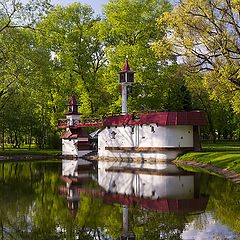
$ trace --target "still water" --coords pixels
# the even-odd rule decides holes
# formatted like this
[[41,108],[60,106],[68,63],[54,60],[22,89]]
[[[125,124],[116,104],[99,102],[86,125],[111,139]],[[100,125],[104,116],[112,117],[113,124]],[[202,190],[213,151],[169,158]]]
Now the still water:
[[98,165],[94,165],[80,158],[78,161],[66,160],[51,162],[16,162],[0,164],[0,239],[119,239],[144,239],[148,240],[161,239],[240,239],[240,186],[220,177],[201,173],[188,172],[174,165],[160,164],[155,165],[145,164],[98,162]]

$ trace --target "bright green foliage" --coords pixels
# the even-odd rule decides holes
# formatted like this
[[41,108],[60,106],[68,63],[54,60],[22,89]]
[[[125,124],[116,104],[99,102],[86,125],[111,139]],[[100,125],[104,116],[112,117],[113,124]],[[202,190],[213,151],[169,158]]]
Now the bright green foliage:
[[[167,50],[173,50],[180,39],[183,45],[188,39],[192,44],[183,46],[181,54],[185,55],[191,50],[185,46],[193,47],[197,40],[206,40],[208,36],[195,34],[198,29],[196,24],[201,23],[201,16],[192,16],[195,21],[190,23],[197,29],[192,28],[191,37],[187,34],[182,38],[175,37],[183,31],[190,34],[181,18],[188,24],[189,10],[194,11],[207,2],[207,0],[196,3],[187,1],[182,2],[186,9],[180,5],[172,12],[170,2],[158,0],[110,0],[104,8],[102,17],[97,17],[90,6],[77,3],[64,7],[60,6],[51,6],[48,0],[33,0],[25,4],[20,1],[8,1],[0,1],[0,120],[1,143],[10,144],[14,147],[19,147],[24,144],[36,143],[42,149],[47,145],[55,148],[60,147],[59,136],[61,132],[57,130],[57,119],[64,118],[64,113],[73,90],[80,105],[79,110],[86,117],[92,117],[110,113],[119,113],[121,109],[121,99],[117,72],[123,69],[124,62],[127,58],[131,69],[136,71],[136,83],[128,88],[128,111],[156,109],[162,109],[172,111],[188,111],[202,108],[206,113],[210,126],[203,131],[204,138],[239,138],[239,117],[233,112],[238,110],[239,101],[236,76],[236,83],[231,80],[225,85],[225,77],[236,67],[236,63],[233,59],[238,53],[223,54],[217,44],[222,34],[203,43],[210,49],[210,42],[214,45],[215,57],[208,57],[212,60],[213,72],[205,74],[186,74],[190,68],[184,64],[178,65],[175,57]],[[196,61],[194,52],[187,56],[189,63]],[[219,101],[215,98],[222,90],[226,91]],[[232,44],[226,45],[231,51],[235,51],[233,41],[230,37]],[[162,25],[159,31],[156,27],[157,18]],[[157,58],[153,48],[154,42],[158,42],[154,49],[160,54]],[[172,31],[172,36],[166,29],[166,21]],[[223,22],[221,29],[225,30],[227,23]],[[238,6],[234,3],[230,6],[233,10]],[[229,32],[229,36],[235,31],[233,27]],[[205,61],[198,66],[206,66]],[[222,7],[225,1],[219,3]],[[234,18],[239,15],[234,12]],[[210,2],[214,5],[218,2]],[[213,24],[209,21],[209,27]]]
[[190,72],[196,72],[201,71],[205,72],[204,79],[204,84],[206,88],[211,89],[211,96],[217,98],[225,99],[230,97],[235,110],[239,112],[239,92],[240,88],[239,73],[239,61],[240,57],[239,52],[239,21],[240,17],[239,12],[239,1],[215,0],[183,0],[177,5],[172,12],[165,13],[164,16],[158,19],[158,24],[160,31],[167,28],[167,33],[164,38],[156,42],[154,48],[157,54],[163,58],[171,56],[179,56],[187,62]]
[[103,47],[103,43],[99,39],[99,18],[94,17],[93,12],[90,6],[75,3],[67,7],[63,7],[57,6],[52,9],[39,25],[38,27],[44,29],[44,30],[40,36],[40,41],[45,40],[51,49],[54,59],[55,70],[58,75],[57,79],[62,82],[60,87],[62,88],[64,97],[68,95],[74,90],[76,90],[76,94],[81,104],[80,111],[86,116],[98,115],[98,114],[103,112],[103,108],[107,103],[107,94],[105,94],[104,85],[105,85],[101,78],[102,73],[105,61],[105,56]]
[[104,74],[104,78],[108,80],[108,91],[111,95],[113,100],[112,105],[109,111],[112,112],[120,111],[121,97],[119,93],[118,75],[116,73],[122,69],[126,58],[127,58],[131,69],[137,72],[135,75],[136,83],[132,87],[132,93],[129,99],[129,111],[137,110],[156,109],[160,109],[165,107],[164,101],[166,100],[167,90],[171,77],[167,78],[167,72],[170,68],[164,70],[163,62],[156,58],[151,46],[156,39],[161,39],[164,31],[156,31],[156,19],[160,17],[165,11],[169,11],[171,7],[168,2],[149,0],[140,1],[119,0],[115,1],[111,1],[104,7],[104,19],[102,23],[102,36],[106,44],[106,51],[109,64],[107,70]]

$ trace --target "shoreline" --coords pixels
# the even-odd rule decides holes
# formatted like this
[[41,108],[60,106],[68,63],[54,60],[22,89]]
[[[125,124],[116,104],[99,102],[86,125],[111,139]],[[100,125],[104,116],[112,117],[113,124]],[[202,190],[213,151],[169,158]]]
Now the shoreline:
[[[232,170],[231,170],[224,168],[217,167],[207,163],[198,162],[193,160],[177,160],[177,159],[170,162],[171,163],[180,165],[193,167],[207,170],[207,171],[215,173],[228,179],[236,183],[236,184],[240,184],[240,174]],[[24,154],[22,155],[12,155],[8,156],[4,155],[0,155],[0,163],[9,162],[25,161],[40,160],[56,159],[59,160],[65,158],[64,156],[60,155],[28,155]],[[98,161],[100,160],[97,155],[93,154],[92,156],[88,156],[84,158],[85,160],[94,161]]]
[[217,167],[209,164],[195,161],[191,160],[173,160],[173,163],[185,166],[188,166],[203,169],[207,170],[207,171],[215,173],[228,179],[236,183],[236,184],[240,184],[240,174],[232,170],[231,170],[224,168]]

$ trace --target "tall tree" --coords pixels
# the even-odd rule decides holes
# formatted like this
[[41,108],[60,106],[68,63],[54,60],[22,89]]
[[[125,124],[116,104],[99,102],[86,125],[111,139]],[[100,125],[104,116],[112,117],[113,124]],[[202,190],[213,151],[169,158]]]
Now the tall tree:
[[86,115],[92,115],[97,113],[101,106],[105,104],[103,96],[104,92],[104,84],[100,84],[99,77],[106,61],[105,57],[103,44],[99,39],[99,26],[100,18],[94,16],[94,13],[91,7],[86,5],[82,5],[79,3],[75,3],[67,7],[63,7],[57,6],[51,10],[43,21],[39,24],[39,28],[45,29],[42,32],[42,37],[46,39],[50,46],[55,56],[55,63],[58,68],[57,70],[62,73],[65,77],[62,88],[65,88],[65,95],[75,89],[78,96],[82,104],[80,110]]
[[[132,93],[129,97],[128,106],[129,111],[137,110],[158,109],[168,108],[172,109],[179,106],[168,104],[169,96],[177,95],[175,90],[179,90],[183,84],[177,84],[180,83],[173,75],[177,68],[174,66],[165,68],[168,61],[163,61],[159,58],[157,58],[151,46],[155,40],[160,40],[164,36],[165,30],[159,31],[156,30],[156,19],[161,17],[163,13],[170,10],[171,6],[167,1],[153,0],[110,0],[103,10],[104,16],[101,35],[106,45],[106,52],[109,63],[107,70],[104,74],[104,78],[108,81],[108,91],[111,95],[112,103],[108,111],[115,112],[120,111],[121,101],[117,76],[117,72],[123,69],[123,65],[127,57],[131,69],[136,71],[136,83],[132,88]],[[168,70],[171,73],[167,74]]]
[[212,96],[217,97],[230,96],[234,104],[235,110],[239,111],[240,83],[239,76],[240,64],[239,66],[240,54],[239,42],[240,36],[240,23],[239,25],[240,16],[239,12],[240,6],[238,1],[224,0],[219,1],[215,0],[181,0],[172,12],[166,13],[158,19],[159,30],[168,29],[164,38],[157,41],[154,48],[160,57],[178,56],[188,64],[188,69],[192,72],[204,71],[205,87],[215,91],[211,92]]
[[28,76],[32,73],[30,65],[31,59],[28,54],[32,43],[28,33],[25,29],[27,28],[31,29],[34,28],[36,21],[44,14],[46,9],[49,5],[49,0],[32,0],[25,4],[21,3],[21,1],[15,0],[5,0],[0,2],[0,77],[0,109],[4,106],[5,102],[2,97],[8,98],[9,95],[13,94],[15,89],[27,83]]

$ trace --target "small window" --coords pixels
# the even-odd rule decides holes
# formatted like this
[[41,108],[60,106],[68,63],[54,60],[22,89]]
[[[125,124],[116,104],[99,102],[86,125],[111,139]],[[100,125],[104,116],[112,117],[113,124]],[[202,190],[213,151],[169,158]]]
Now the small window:
[[134,126],[131,126],[131,134],[134,134]]
[[117,133],[113,131],[111,133],[111,139],[115,139],[115,137]]
[[155,132],[154,126],[151,126],[151,132],[155,133],[153,132]]

